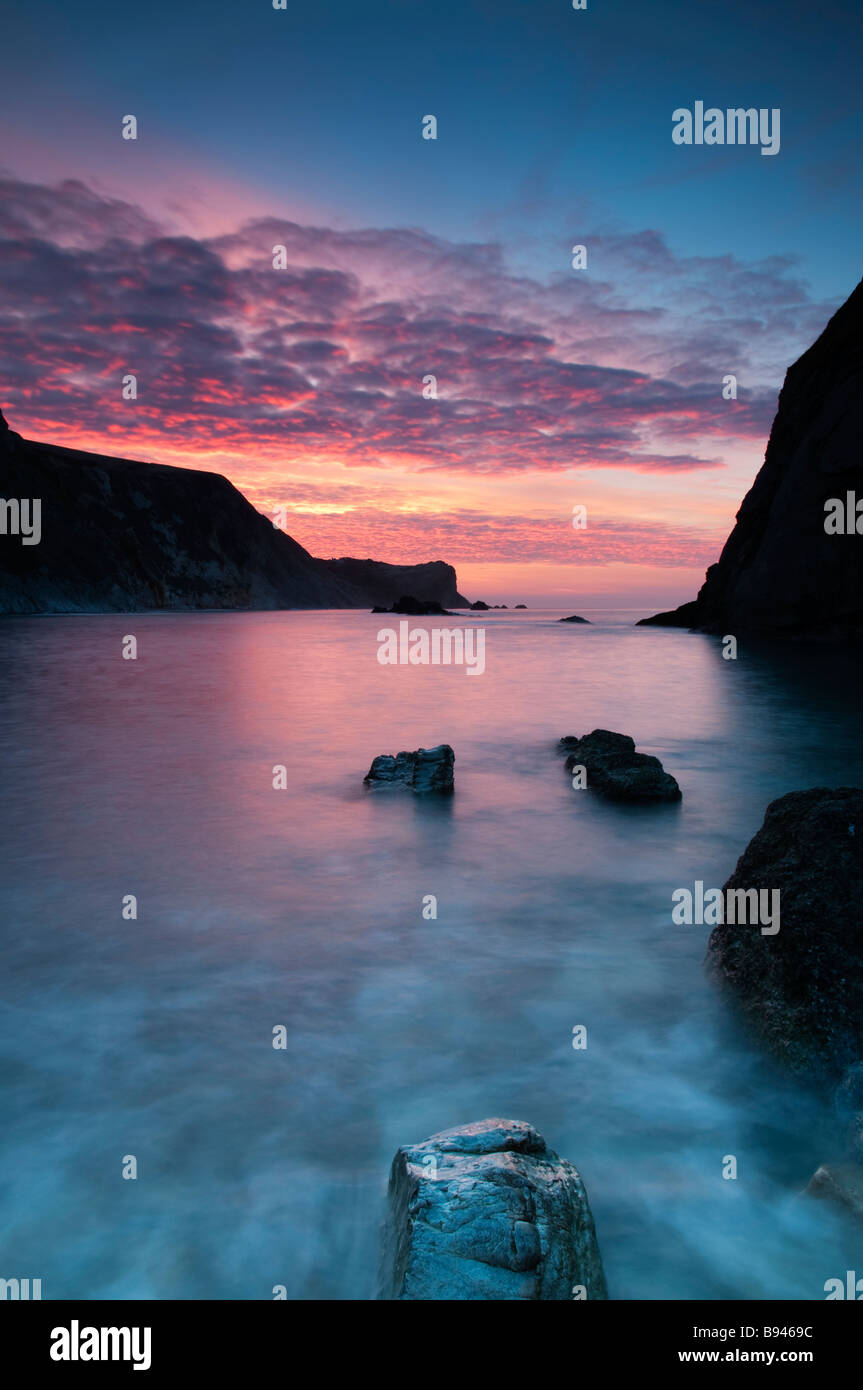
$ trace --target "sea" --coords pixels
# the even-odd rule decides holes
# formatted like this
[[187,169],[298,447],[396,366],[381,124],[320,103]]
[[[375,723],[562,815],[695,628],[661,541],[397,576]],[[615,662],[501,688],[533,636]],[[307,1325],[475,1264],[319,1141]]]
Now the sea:
[[[764,1055],[704,968],[709,927],[672,922],[675,889],[722,886],[774,798],[810,786],[863,785],[859,655],[829,646],[740,642],[733,660],[719,637],[634,626],[640,612],[580,609],[590,625],[560,624],[560,611],[495,611],[410,624],[479,627],[485,632],[485,667],[380,664],[378,631],[400,620],[355,611],[14,616],[0,621],[0,749],[3,864],[0,897],[0,1277],[42,1279],[42,1299],[372,1299],[376,1296],[388,1173],[397,1147],[488,1116],[530,1121],[585,1181],[612,1299],[825,1299],[825,1281],[863,1267],[863,1244],[827,1205],[801,1194],[817,1166],[842,1154],[842,1134],[828,1094],[809,1089]],[[599,727],[627,733],[679,780],[680,804],[625,806],[573,786],[556,743]],[[455,748],[455,794],[424,800],[403,789],[368,789],[362,781],[375,755],[442,744]]]

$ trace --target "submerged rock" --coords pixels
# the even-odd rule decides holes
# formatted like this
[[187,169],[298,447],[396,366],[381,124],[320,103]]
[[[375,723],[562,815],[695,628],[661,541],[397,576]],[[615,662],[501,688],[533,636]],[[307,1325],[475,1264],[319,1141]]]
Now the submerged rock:
[[564,618],[558,619],[559,622],[564,623],[585,624],[590,625],[590,621],[578,615],[572,615]]
[[374,758],[370,769],[364,780],[365,784],[373,786],[399,785],[408,787],[418,794],[452,792],[454,787],[454,751],[450,745],[440,745],[430,749],[421,748],[412,752],[400,752],[394,757],[390,755],[380,755]]
[[629,801],[680,801],[682,794],[676,779],[665,771],[659,759],[651,755],[636,752],[632,737],[606,730],[598,729],[580,738],[569,736],[560,739],[559,749],[568,754],[565,765],[568,771],[576,766],[584,766],[589,787],[611,798]]
[[863,1057],[863,913],[859,896],[863,872],[863,790],[817,788],[789,793],[768,805],[763,825],[746,848],[725,888],[779,890],[781,910],[780,932],[764,936],[756,927],[725,924],[713,928],[708,947],[708,963],[716,978],[732,990],[749,1023],[769,1049],[795,1069],[834,1079]]
[[827,1201],[843,1210],[857,1221],[863,1223],[863,1166],[852,1163],[821,1165],[812,1176],[805,1190],[805,1195]]
[[548,1148],[542,1136],[526,1121],[490,1119],[437,1133],[423,1143],[401,1147],[395,1155],[389,1181],[387,1226],[385,1230],[381,1298],[399,1300],[570,1300],[577,1297],[603,1301],[608,1297],[599,1250],[585,1188],[575,1168]]

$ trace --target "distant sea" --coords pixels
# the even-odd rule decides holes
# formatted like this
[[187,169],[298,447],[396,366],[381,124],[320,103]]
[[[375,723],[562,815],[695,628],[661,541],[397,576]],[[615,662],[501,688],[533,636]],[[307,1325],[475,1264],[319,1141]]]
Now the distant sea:
[[[740,645],[737,661],[723,660],[720,639],[632,625],[640,613],[586,610],[594,626],[558,625],[559,612],[494,612],[444,621],[486,628],[486,669],[380,666],[375,632],[400,620],[351,611],[11,618],[0,622],[0,747],[3,862],[0,1001],[0,1277],[42,1278],[43,1298],[270,1299],[277,1284],[293,1299],[373,1297],[387,1173],[396,1148],[447,1127],[492,1116],[530,1120],[586,1180],[612,1299],[824,1298],[824,1281],[863,1265],[826,1208],[797,1197],[817,1165],[835,1155],[840,1141],[829,1105],[787,1078],[751,1045],[702,968],[709,928],[671,923],[674,889],[723,884],[773,799],[794,788],[863,784],[859,658],[831,647]],[[628,733],[679,779],[682,804],[624,808],[572,788],[555,743],[599,726]],[[362,780],[375,754],[452,743],[457,791],[448,801],[364,789]],[[138,661],[121,659],[123,635],[137,636]],[[136,895],[138,920],[122,919],[123,897]],[[576,1024],[588,1028],[587,1050],[571,1047]],[[273,790],[275,765],[287,768],[287,790]],[[425,896],[437,897],[437,920],[423,920]],[[737,1157],[737,1180],[721,1177],[727,1155]],[[128,1156],[137,1159],[137,1179],[121,1177]],[[286,1049],[271,1046],[277,1026],[286,1028]]]

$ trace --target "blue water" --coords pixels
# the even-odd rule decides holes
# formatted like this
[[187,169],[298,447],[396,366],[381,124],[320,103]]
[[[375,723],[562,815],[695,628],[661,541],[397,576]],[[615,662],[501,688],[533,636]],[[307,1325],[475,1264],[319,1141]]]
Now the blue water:
[[[555,613],[491,613],[464,618],[487,629],[486,671],[378,665],[376,631],[389,620],[353,612],[8,618],[0,624],[0,737],[3,777],[0,1232],[1,1276],[42,1278],[44,1298],[269,1298],[280,1283],[292,1299],[373,1297],[386,1178],[396,1146],[491,1115],[530,1120],[580,1170],[588,1189],[612,1298],[824,1298],[824,1280],[863,1266],[863,1250],[826,1207],[798,1196],[816,1166],[840,1151],[828,1100],[789,1082],[750,1043],[702,970],[708,929],[671,924],[674,888],[722,885],[773,798],[801,786],[863,784],[856,658],[824,647],[749,648],[727,662],[717,638],[631,626],[636,614],[586,612],[594,627],[558,626]],[[680,780],[680,806],[622,808],[571,787],[554,744],[598,725],[630,733]],[[444,741],[456,748],[456,796],[436,803],[362,788],[372,756]],[[123,635],[137,635],[139,660],[121,660]],[[138,896],[138,920],[122,920],[123,895]],[[588,1026],[588,1049],[572,1050],[573,1025]],[[422,920],[422,898],[437,895],[438,920]],[[288,767],[288,790],[272,789],[275,764]],[[737,1158],[738,1180],[722,1180],[724,1155]],[[124,1156],[137,1158],[137,1180],[122,1179]],[[287,1050],[273,1050],[274,1026],[287,1028]]]

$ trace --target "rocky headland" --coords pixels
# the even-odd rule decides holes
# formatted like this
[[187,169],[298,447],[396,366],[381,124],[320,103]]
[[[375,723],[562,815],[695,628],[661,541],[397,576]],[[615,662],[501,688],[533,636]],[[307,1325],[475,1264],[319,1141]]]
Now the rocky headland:
[[464,606],[453,567],[438,561],[412,566],[391,565],[373,560],[316,558],[254,508],[226,478],[218,474],[113,457],[22,439],[0,415],[0,493],[6,499],[40,499],[41,533],[38,544],[24,544],[19,535],[0,536],[0,613],[44,613],[205,609],[369,608],[374,604],[391,604],[406,592],[428,601]]
[[[642,625],[681,626],[720,634],[752,632],[770,636],[860,640],[863,635],[863,425],[863,281],[831,319],[816,342],[789,368],[781,391],[763,465],[737,513],[736,523],[716,564],[712,565],[696,598],[674,610],[641,620]],[[842,529],[831,518],[831,501],[841,503]]]

